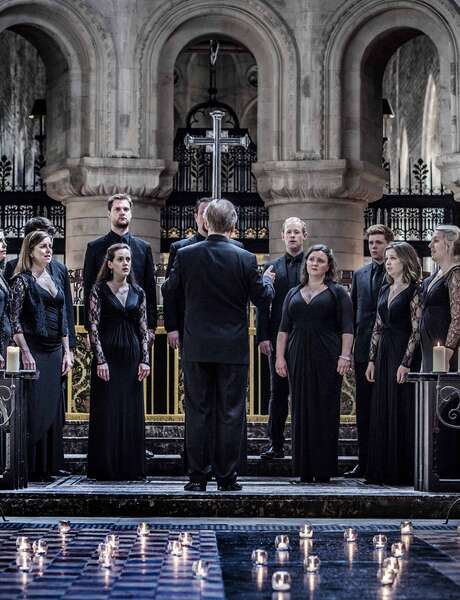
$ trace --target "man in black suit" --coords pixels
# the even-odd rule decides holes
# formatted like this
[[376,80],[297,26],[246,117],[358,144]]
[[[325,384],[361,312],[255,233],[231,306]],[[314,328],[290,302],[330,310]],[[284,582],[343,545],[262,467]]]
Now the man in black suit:
[[275,360],[276,339],[281,319],[283,304],[288,291],[299,284],[304,255],[303,248],[304,243],[307,238],[307,231],[305,222],[296,217],[290,217],[283,222],[282,235],[286,250],[284,255],[268,263],[266,267],[271,265],[276,276],[274,284],[275,292],[271,307],[267,306],[257,310],[257,336],[260,352],[268,357],[270,372],[270,391],[268,433],[270,444],[268,449],[260,455],[262,459],[279,459],[284,458],[284,431],[289,409],[289,383],[287,378],[279,377],[275,370]]
[[[64,294],[69,340],[69,347],[72,353],[76,346],[76,338],[75,331],[73,301],[69,275],[67,267],[58,261],[52,259],[49,265],[48,269],[52,277],[59,279],[61,283],[61,287]],[[24,229],[24,237],[34,231],[46,231],[52,239],[55,234],[55,229],[51,221],[44,217],[39,216],[29,219],[26,223]],[[19,258],[15,258],[10,260],[6,263],[3,275],[10,285]]]
[[372,225],[366,232],[370,254],[372,261],[359,269],[353,274],[351,294],[354,313],[355,336],[354,347],[354,358],[356,389],[356,418],[358,435],[359,457],[359,464],[352,470],[346,473],[344,477],[361,477],[365,476],[367,465],[369,426],[372,391],[373,384],[367,381],[365,374],[368,363],[371,337],[376,315],[378,297],[385,275],[384,260],[386,247],[394,238],[393,232],[386,225]]
[[[205,214],[208,236],[206,240],[178,250],[170,276],[163,285],[165,305],[169,296],[179,289],[183,290],[185,302],[184,335],[182,353],[184,380],[187,387],[186,408],[186,442],[190,480],[183,489],[190,491],[205,491],[209,472],[212,468],[220,491],[240,490],[241,486],[236,481],[245,416],[247,377],[249,357],[248,332],[248,300],[259,306],[270,302],[274,294],[271,269],[262,277],[258,270],[256,256],[230,242],[237,218],[236,210],[229,201],[221,199],[210,202]],[[208,429],[214,427],[214,451],[210,461],[207,452]]]
[[149,244],[140,238],[133,236],[129,231],[129,227],[132,217],[132,201],[129,195],[121,193],[108,198],[108,212],[111,228],[109,233],[88,243],[85,256],[83,274],[85,306],[85,323],[88,324],[88,302],[91,289],[94,284],[105,257],[107,249],[112,245],[118,243],[125,243],[130,246],[132,257],[132,267],[136,283],[145,290],[147,307],[147,322],[149,330],[150,341],[152,344],[157,321],[157,314],[155,268],[151,248]]

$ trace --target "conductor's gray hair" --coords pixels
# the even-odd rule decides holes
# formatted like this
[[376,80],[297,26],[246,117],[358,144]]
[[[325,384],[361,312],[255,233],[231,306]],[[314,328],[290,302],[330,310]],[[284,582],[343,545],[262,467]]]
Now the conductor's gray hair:
[[435,231],[441,233],[446,241],[448,243],[451,255],[456,257],[460,256],[460,228],[454,225],[447,224],[443,224],[436,227]]
[[208,224],[208,228],[214,232],[224,234],[232,231],[237,223],[237,213],[233,204],[229,201],[225,199],[215,199],[210,202],[205,211],[204,216]]

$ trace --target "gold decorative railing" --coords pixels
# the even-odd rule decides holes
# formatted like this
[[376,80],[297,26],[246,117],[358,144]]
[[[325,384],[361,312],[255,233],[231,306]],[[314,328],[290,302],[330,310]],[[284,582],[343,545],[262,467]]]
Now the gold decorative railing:
[[[184,417],[183,404],[184,389],[179,353],[168,348],[166,332],[163,326],[159,326],[156,331],[155,343],[151,351],[152,373],[144,383],[144,400],[146,421],[182,421]],[[84,420],[88,418],[90,391],[91,353],[87,350],[85,342],[86,329],[76,321],[77,345],[75,352],[75,362],[73,370],[68,376],[66,415],[67,419]],[[267,418],[269,394],[269,374],[267,360],[260,354],[256,340],[256,333],[253,308],[250,311],[249,332],[250,358],[247,397],[247,417],[250,422],[265,422]],[[354,384],[348,377],[344,382],[342,393],[342,421],[354,420]]]

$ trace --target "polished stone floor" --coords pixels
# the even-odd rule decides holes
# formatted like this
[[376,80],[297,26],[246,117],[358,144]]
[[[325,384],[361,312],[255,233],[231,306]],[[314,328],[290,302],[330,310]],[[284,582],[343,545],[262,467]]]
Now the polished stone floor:
[[[191,599],[295,600],[299,598],[334,600],[357,599],[406,600],[452,600],[460,598],[460,537],[456,529],[457,521],[445,526],[439,521],[414,521],[415,535],[405,539],[408,549],[399,574],[392,587],[383,587],[377,579],[379,563],[388,552],[390,543],[401,539],[398,520],[313,520],[314,540],[307,547],[298,538],[298,528],[302,520],[286,519],[260,519],[256,520],[228,519],[149,519],[153,531],[143,544],[135,533],[139,519],[72,519],[70,533],[64,537],[58,532],[57,519],[12,518],[0,524],[0,599],[27,598],[65,598],[69,600],[101,600],[109,598]],[[46,559],[34,560],[32,572],[22,574],[17,567],[16,537],[24,534],[31,539],[46,538],[50,545]],[[98,565],[96,547],[111,532],[119,534],[120,546],[113,567],[107,570]],[[193,542],[181,557],[172,557],[165,552],[168,541],[177,539],[179,531],[192,532]],[[293,579],[290,593],[274,593],[271,588],[271,576],[275,570],[287,570]],[[193,577],[191,565],[198,557],[207,560],[211,566],[208,579],[200,581]],[[270,559],[266,568],[253,568],[250,558],[254,548],[265,548]],[[319,555],[321,562],[320,573],[311,575],[305,572],[303,562],[306,553]],[[290,536],[290,551],[281,556],[274,548],[274,538],[279,532]],[[372,546],[372,536],[383,531],[388,537],[388,549],[377,554]],[[357,543],[347,544],[342,537],[345,526],[355,526],[359,535]]]

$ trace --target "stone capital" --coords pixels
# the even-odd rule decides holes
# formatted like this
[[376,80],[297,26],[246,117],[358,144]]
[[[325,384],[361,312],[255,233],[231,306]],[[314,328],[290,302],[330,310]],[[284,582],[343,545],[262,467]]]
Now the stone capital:
[[294,202],[310,202],[316,199],[328,199],[353,201],[360,203],[369,203],[381,198],[386,177],[385,172],[367,162],[340,159],[334,160],[267,161],[255,163],[252,168],[257,180],[258,190],[268,206],[279,204],[288,204]]
[[134,199],[155,204],[162,205],[172,189],[173,178],[177,168],[177,162],[156,159],[83,157],[79,159],[67,159],[61,162],[46,166],[42,171],[42,176],[49,196],[66,204],[73,199],[95,197],[100,198],[109,196],[116,193],[129,193]]
[[460,153],[454,153],[456,154],[443,155],[438,158],[436,162],[437,167],[440,169],[443,186],[454,195],[454,199],[458,202],[460,202]]

